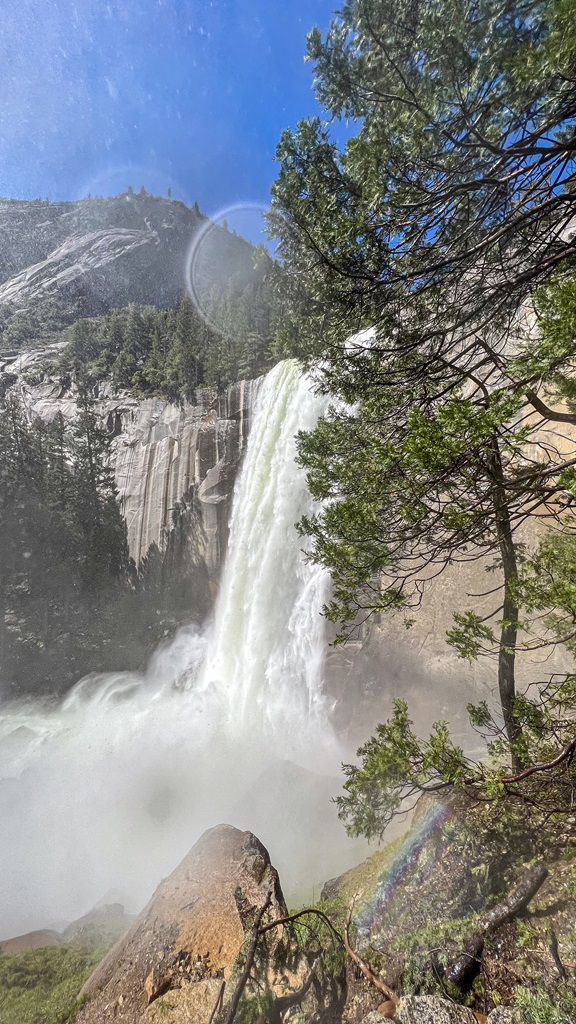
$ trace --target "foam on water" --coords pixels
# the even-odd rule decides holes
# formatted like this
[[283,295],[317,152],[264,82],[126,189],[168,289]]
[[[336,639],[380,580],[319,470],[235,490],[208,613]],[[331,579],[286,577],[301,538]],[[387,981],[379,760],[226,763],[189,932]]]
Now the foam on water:
[[[259,778],[282,760],[325,774],[337,775],[340,753],[331,731],[322,686],[324,643],[321,613],[327,582],[324,573],[305,561],[294,525],[311,506],[303,472],[294,462],[296,431],[313,427],[326,402],[311,392],[293,364],[287,361],[271,371],[259,391],[248,448],[236,485],[228,555],[213,623],[204,633],[187,627],[154,655],[145,674],[123,673],[91,676],[79,682],[58,708],[48,710],[32,705],[4,708],[0,718],[0,937],[77,916],[112,889],[124,893],[132,909],[146,900],[162,876],[171,871],[205,828],[225,820],[244,828],[263,829],[275,863],[289,875],[295,864],[294,842],[306,843],[288,815],[272,830],[273,813],[261,813],[260,822],[249,818]],[[325,879],[333,866],[326,863],[316,869]],[[272,797],[277,803],[289,798],[275,789]],[[335,818],[328,802],[323,811]]]

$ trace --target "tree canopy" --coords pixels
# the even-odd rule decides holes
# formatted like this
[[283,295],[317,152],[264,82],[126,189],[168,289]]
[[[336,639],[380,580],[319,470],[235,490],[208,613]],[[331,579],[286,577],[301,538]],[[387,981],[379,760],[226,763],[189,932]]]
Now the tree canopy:
[[[130,390],[135,394],[159,396],[174,402],[195,401],[198,388],[203,386],[221,388],[236,380],[260,375],[269,369],[278,353],[275,337],[278,317],[274,297],[267,281],[261,280],[246,286],[240,293],[231,286],[226,290],[213,287],[205,320],[186,294],[176,309],[162,309],[133,303],[106,316],[77,319],[62,335],[65,344],[60,356],[58,370],[95,381],[110,377],[116,386]],[[263,255],[262,260],[271,264],[270,256]]]
[[327,320],[349,332],[351,323],[401,329],[405,341],[436,343],[471,337],[516,313],[519,300],[575,250],[568,226],[573,213],[571,178],[573,171],[575,114],[573,18],[569,3],[549,0],[416,0],[357,0],[346,4],[324,38],[314,29],[308,40],[308,58],[314,62],[317,93],[330,119],[344,118],[359,128],[342,153],[319,118],[307,121],[283,135],[277,150],[281,169],[274,190],[272,226],[281,241],[281,253],[293,272],[309,283],[320,304],[317,314],[324,319],[323,299],[330,297],[335,307]]
[[[467,658],[490,648],[497,655],[500,701],[513,763],[518,770],[529,758],[516,698],[515,654],[519,644],[523,526],[536,515],[545,524],[562,522],[571,503],[576,449],[569,432],[576,419],[572,365],[575,353],[573,241],[576,95],[575,10],[565,2],[549,0],[355,0],[345,5],[324,37],[315,29],[308,38],[308,58],[314,63],[316,90],[330,121],[310,120],[283,134],[278,149],[279,170],[270,221],[291,279],[294,338],[311,337],[306,354],[321,387],[334,394],[338,402],[314,432],[301,438],[300,451],[315,497],[326,500],[322,511],[301,525],[315,540],[314,556],[331,569],[335,589],[328,616],[349,626],[371,612],[418,605],[425,582],[455,562],[485,557],[500,569],[502,584],[493,610],[500,623],[498,634],[471,610],[460,612],[450,639]],[[346,118],[350,135],[343,149],[333,140],[331,122]]]

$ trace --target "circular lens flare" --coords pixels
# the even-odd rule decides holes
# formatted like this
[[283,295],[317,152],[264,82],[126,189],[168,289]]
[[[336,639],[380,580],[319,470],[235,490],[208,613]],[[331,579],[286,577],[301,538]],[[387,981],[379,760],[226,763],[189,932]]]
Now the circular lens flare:
[[265,215],[268,209],[262,204],[250,202],[237,204],[223,208],[205,222],[194,235],[188,255],[186,270],[186,280],[188,292],[197,311],[212,330],[221,335],[227,334],[231,325],[226,322],[226,297],[232,298],[243,294],[247,287],[258,280],[259,272],[255,264],[255,247],[267,244]]

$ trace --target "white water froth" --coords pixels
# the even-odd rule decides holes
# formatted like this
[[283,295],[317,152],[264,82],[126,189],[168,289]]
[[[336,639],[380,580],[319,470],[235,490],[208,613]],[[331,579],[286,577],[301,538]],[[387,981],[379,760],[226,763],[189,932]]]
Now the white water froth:
[[[305,560],[294,524],[311,506],[303,471],[294,463],[296,431],[311,428],[326,406],[288,361],[273,369],[262,385],[243,467],[236,484],[228,555],[213,623],[205,634],[188,627],[154,655],[144,675],[125,673],[91,676],[81,681],[56,710],[13,705],[0,715],[0,937],[78,916],[113,889],[123,893],[131,910],[144,903],[162,877],[172,870],[204,829],[224,820],[256,831],[268,846],[288,889],[310,871],[314,881],[328,877],[335,864],[307,864],[303,855],[307,840],[298,817],[301,806],[330,842],[335,816],[326,797],[326,780],[286,765],[289,761],[324,775],[336,775],[341,755],[328,723],[329,711],[322,693],[324,643],[321,610],[327,583],[325,575]],[[322,790],[322,807],[310,812]]]

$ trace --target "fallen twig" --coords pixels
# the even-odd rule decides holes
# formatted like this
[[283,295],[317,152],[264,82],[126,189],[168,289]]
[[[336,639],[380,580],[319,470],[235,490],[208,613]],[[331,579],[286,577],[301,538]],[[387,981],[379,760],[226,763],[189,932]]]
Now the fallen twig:
[[567,979],[568,975],[559,953],[558,940],[555,931],[551,928],[551,941],[550,948],[554,962],[560,977],[564,982]]
[[398,996],[382,981],[374,974],[368,965],[351,946],[349,936],[352,913],[356,898],[354,897],[349,909],[346,920],[344,934],[344,943],[347,954],[360,971],[367,981],[388,1000],[394,1003],[398,1002]]
[[222,1006],[224,993],[225,989],[225,981],[223,980],[219,990],[218,996],[212,1011],[208,1024],[212,1024],[213,1021],[216,1015]]

